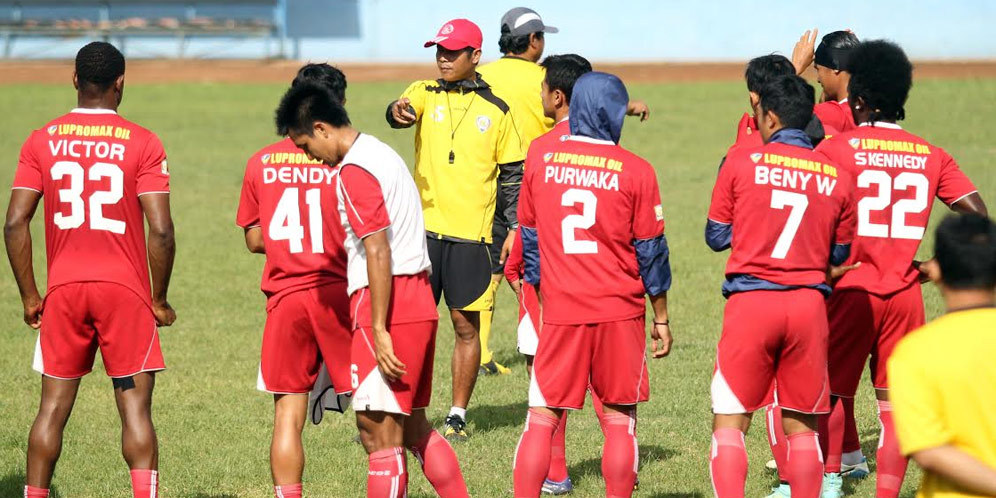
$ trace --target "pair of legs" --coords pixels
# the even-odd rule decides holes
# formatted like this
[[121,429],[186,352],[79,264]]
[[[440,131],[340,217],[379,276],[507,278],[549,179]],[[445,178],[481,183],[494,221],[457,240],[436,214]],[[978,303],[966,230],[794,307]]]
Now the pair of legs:
[[[28,486],[41,489],[48,489],[58,460],[61,453],[64,429],[73,409],[81,379],[59,379],[42,375],[42,390],[39,410],[29,434],[27,457],[26,482]],[[117,407],[122,425],[121,440],[123,457],[131,470],[156,471],[158,467],[158,446],[151,413],[155,374],[150,371],[127,377],[112,379]]]

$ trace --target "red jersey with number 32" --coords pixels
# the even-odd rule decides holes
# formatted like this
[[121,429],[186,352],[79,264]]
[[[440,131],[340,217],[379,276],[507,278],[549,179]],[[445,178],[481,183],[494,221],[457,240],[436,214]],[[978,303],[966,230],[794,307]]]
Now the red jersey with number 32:
[[519,225],[536,229],[538,236],[540,263],[540,286],[544,323],[559,324],[603,323],[633,318],[645,314],[644,288],[633,243],[636,239],[652,239],[662,234],[664,229],[663,214],[655,171],[647,161],[611,142],[570,135],[564,140],[536,140],[531,145],[526,159],[525,174],[519,201]]
[[310,159],[288,138],[259,150],[247,163],[237,217],[237,224],[245,229],[261,227],[266,257],[261,287],[272,305],[282,293],[338,282],[346,283],[346,256],[343,244],[345,234],[338,218],[336,189],[338,169]]
[[918,272],[912,264],[926,228],[935,196],[950,205],[977,190],[946,151],[892,124],[877,122],[874,126],[864,125],[822,143],[816,150],[851,172],[856,182],[857,235],[852,248],[849,263],[862,262],[860,267],[846,274],[835,288],[860,289],[878,295],[887,295],[906,288],[918,278]]
[[106,281],[124,285],[150,303],[151,297],[143,210],[139,201],[140,195],[169,192],[169,178],[166,157],[162,144],[155,134],[123,118],[113,111],[101,109],[75,109],[31,134],[22,147],[13,185],[14,189],[35,190],[43,195],[49,290],[66,283],[85,281]]
[[811,149],[780,143],[770,143],[757,148],[739,149],[729,156],[720,171],[713,192],[708,217],[715,223],[733,225],[731,250],[726,269],[726,276],[749,275],[774,283],[789,286],[811,286],[824,282],[832,245],[851,243],[854,231],[854,217],[851,201],[851,177]]

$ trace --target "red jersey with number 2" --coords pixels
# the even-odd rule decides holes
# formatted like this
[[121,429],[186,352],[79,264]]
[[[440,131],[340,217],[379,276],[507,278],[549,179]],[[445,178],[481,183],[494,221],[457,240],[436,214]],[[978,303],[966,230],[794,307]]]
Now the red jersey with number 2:
[[336,190],[338,169],[310,159],[287,138],[261,149],[247,162],[236,223],[243,228],[261,227],[266,256],[261,288],[272,304],[283,293],[337,282],[346,283],[346,255],[344,247],[345,233],[339,221]]
[[935,196],[949,206],[977,190],[948,153],[894,124],[877,123],[873,126],[864,125],[821,143],[817,150],[852,174],[856,182],[857,235],[853,244],[849,263],[862,262],[860,267],[847,273],[835,286],[839,289],[858,289],[884,296],[906,288],[918,278],[918,272],[912,264],[926,228]]
[[850,176],[810,149],[781,143],[770,143],[757,148],[739,149],[729,156],[720,171],[713,192],[708,216],[714,223],[733,225],[731,251],[726,268],[726,276],[747,274],[780,285],[815,285],[824,282],[832,245],[851,243],[854,231],[854,217],[851,201],[852,189]]
[[62,284],[85,281],[113,282],[126,286],[149,303],[151,298],[144,220],[139,195],[169,192],[169,177],[166,156],[161,142],[154,133],[123,118],[113,111],[102,109],[76,109],[32,133],[22,147],[12,188],[33,190],[43,194],[49,291]]
[[663,214],[655,171],[647,161],[611,142],[570,135],[564,140],[534,141],[527,156],[523,183],[518,207],[520,225],[537,229],[540,263],[540,290],[543,308],[543,322],[564,325],[612,322],[642,316],[645,312],[644,289],[633,242],[637,239],[652,239],[662,234],[664,229]]

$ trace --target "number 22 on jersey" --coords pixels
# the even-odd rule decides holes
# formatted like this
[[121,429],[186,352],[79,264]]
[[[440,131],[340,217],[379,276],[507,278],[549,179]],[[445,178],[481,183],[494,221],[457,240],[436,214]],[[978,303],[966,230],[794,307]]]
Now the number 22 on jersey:
[[[304,253],[304,227],[301,222],[301,206],[298,187],[290,187],[285,189],[279,200],[268,228],[268,235],[271,240],[278,241],[286,240],[289,244],[289,253],[294,254]],[[324,252],[321,199],[321,189],[316,188],[305,190],[305,201],[308,211],[308,233],[311,244],[311,253],[319,254]]]

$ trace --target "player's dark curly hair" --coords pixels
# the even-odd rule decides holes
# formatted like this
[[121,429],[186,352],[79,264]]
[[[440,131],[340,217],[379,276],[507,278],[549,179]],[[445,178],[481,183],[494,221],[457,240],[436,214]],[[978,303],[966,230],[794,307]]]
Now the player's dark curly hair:
[[[528,49],[530,40],[530,34],[521,35],[515,36],[511,34],[509,26],[502,26],[499,41],[499,48],[501,53],[507,55],[516,55],[524,53]],[[534,32],[537,39],[543,39],[543,32]]]
[[320,121],[338,128],[351,124],[347,113],[342,105],[328,89],[321,85],[310,83],[301,83],[290,88],[282,98],[276,111],[275,122],[278,134],[285,137],[291,133],[312,136],[314,123]]
[[579,77],[584,74],[592,71],[592,67],[589,61],[580,55],[574,54],[564,54],[560,55],[552,55],[545,58],[540,65],[546,69],[545,77],[545,81],[550,91],[557,90],[563,92],[568,102],[570,101],[574,84]]
[[856,101],[860,98],[871,111],[870,121],[889,120],[901,120],[905,118],[904,106],[912,85],[912,65],[903,50],[896,44],[883,40],[861,42],[852,52],[846,69],[851,75],[848,87],[848,92],[851,100]]
[[935,255],[941,271],[941,278],[946,286],[955,289],[971,289],[992,290],[996,285],[996,224],[986,217],[976,214],[950,215],[936,229]]
[[75,67],[78,83],[81,88],[92,87],[102,91],[107,90],[125,71],[125,60],[123,55],[119,50],[109,43],[97,41],[87,44],[78,51],[75,61]]
[[296,86],[306,83],[313,83],[324,87],[341,103],[345,101],[345,93],[347,86],[346,78],[343,72],[337,68],[326,63],[309,63],[300,68],[291,85]]
[[815,90],[807,81],[796,74],[779,76],[765,84],[758,93],[760,106],[763,112],[770,111],[777,115],[784,128],[805,129],[812,119],[815,100]]
[[749,93],[750,92],[758,93],[763,86],[775,78],[780,76],[796,74],[795,68],[791,61],[782,55],[770,54],[751,59],[746,66],[745,77]]

